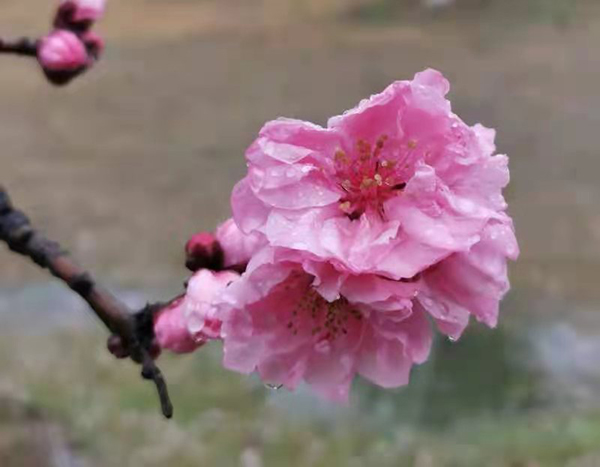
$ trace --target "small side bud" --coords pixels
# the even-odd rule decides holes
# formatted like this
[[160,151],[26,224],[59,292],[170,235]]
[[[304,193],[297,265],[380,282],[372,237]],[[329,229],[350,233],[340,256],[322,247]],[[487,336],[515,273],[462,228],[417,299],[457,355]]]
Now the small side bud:
[[85,32],[97,21],[102,17],[105,9],[105,0],[63,0],[57,11],[54,21],[54,27],[58,29],[67,29],[79,32]]
[[254,254],[264,246],[265,243],[264,238],[257,234],[243,234],[232,217],[217,227],[215,232],[215,236],[224,253],[224,268],[236,271],[240,273],[244,272],[248,263]]
[[181,354],[190,353],[204,345],[206,341],[202,339],[195,339],[191,334],[187,328],[183,308],[185,304],[183,296],[171,303],[166,307],[155,315],[154,322],[154,330],[158,346],[163,349],[167,349],[175,353]]
[[107,341],[107,348],[112,355],[119,359],[129,358],[129,353],[120,336],[116,335],[111,335]]
[[101,36],[93,32],[86,32],[80,37],[85,46],[89,56],[92,60],[97,61],[100,57],[104,49],[104,41]]
[[221,246],[214,235],[208,232],[201,232],[192,236],[185,246],[186,258],[186,267],[193,272],[203,269],[208,269],[218,271],[223,270],[224,258],[224,254]]

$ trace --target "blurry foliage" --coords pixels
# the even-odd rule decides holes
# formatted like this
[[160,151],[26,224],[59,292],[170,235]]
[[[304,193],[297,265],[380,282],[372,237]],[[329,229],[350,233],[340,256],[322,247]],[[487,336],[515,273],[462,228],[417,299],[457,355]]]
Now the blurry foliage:
[[[579,414],[532,410],[531,381],[523,375],[513,355],[521,344],[503,333],[480,330],[469,334],[459,344],[438,340],[432,360],[415,371],[411,387],[391,393],[363,383],[357,385],[355,396],[360,399],[347,408],[312,417],[297,417],[292,410],[306,394],[284,398],[284,404],[274,404],[270,393],[257,380],[220,369],[218,346],[208,347],[189,357],[163,357],[162,365],[168,378],[176,408],[176,419],[167,422],[160,417],[153,389],[141,381],[130,362],[115,363],[103,348],[104,335],[63,332],[54,336],[15,338],[4,335],[0,341],[0,355],[12,355],[0,360],[0,375],[10,375],[10,392],[29,400],[66,428],[75,451],[99,465],[158,466],[188,467],[203,465],[234,466],[251,464],[253,458],[266,466],[315,467],[376,465],[380,467],[423,465],[472,467],[486,465],[513,467],[518,465],[563,466],[570,460],[593,451],[600,436],[600,413]],[[324,412],[313,404],[312,412]],[[0,388],[8,383],[0,378]]]
[[426,7],[424,1],[412,0],[373,0],[367,4],[348,10],[349,17],[361,22],[376,23],[417,20],[431,18],[442,18],[454,15],[458,19],[477,15],[479,21],[506,21],[525,22],[538,21],[549,22],[561,26],[567,25],[574,16],[577,2],[576,0],[456,0],[443,7]]
[[509,334],[502,328],[492,331],[481,326],[470,327],[461,340],[455,343],[440,337],[436,341],[429,361],[413,370],[409,387],[394,391],[383,391],[371,385],[363,384],[359,386],[364,412],[381,414],[375,424],[381,425],[382,420],[392,424],[400,419],[428,429],[443,430],[455,423],[457,414],[469,418],[502,415],[513,415],[541,404],[536,398],[537,391],[535,375],[521,358],[528,353],[525,340]]
[[[226,0],[174,0],[178,3],[189,4],[211,3],[222,4],[230,7],[238,4],[242,7],[252,6],[274,21],[294,21],[310,19],[340,19],[347,18],[367,23],[382,23],[445,16],[456,14],[472,14],[498,19],[535,21],[537,20],[550,21],[557,24],[566,24],[574,13],[577,3],[591,0],[446,0],[440,2],[445,6],[429,6],[439,4],[434,0]],[[151,4],[164,3],[173,4],[173,1],[161,0],[143,0]]]

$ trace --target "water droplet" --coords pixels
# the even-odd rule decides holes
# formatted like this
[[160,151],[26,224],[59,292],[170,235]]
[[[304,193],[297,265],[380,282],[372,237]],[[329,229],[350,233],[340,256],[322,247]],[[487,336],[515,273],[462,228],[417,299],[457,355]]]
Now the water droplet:
[[451,343],[454,343],[458,341],[458,338],[454,336],[449,336],[448,338]]
[[275,385],[266,383],[264,386],[268,389],[276,391],[281,389],[283,386],[283,384]]

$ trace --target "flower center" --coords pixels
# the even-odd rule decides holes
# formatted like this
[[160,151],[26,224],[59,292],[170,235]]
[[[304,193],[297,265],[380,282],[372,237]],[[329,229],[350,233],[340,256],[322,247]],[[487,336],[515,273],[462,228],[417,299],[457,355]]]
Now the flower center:
[[[340,187],[344,193],[339,205],[340,209],[351,219],[358,219],[367,209],[372,209],[384,218],[384,202],[400,193],[406,186],[405,180],[396,160],[384,149],[388,138],[386,134],[376,140],[375,146],[364,140],[358,140],[355,150],[349,155],[341,149],[335,152],[334,157],[335,176]],[[413,150],[417,143],[413,141],[409,141],[408,148]]]
[[324,341],[332,341],[341,335],[347,335],[351,325],[350,320],[361,321],[363,318],[360,312],[350,306],[348,301],[343,297],[333,302],[329,302],[322,297],[316,290],[310,287],[307,292],[299,301],[292,311],[287,327],[293,335],[297,335],[301,328],[308,330],[316,339],[317,342]]

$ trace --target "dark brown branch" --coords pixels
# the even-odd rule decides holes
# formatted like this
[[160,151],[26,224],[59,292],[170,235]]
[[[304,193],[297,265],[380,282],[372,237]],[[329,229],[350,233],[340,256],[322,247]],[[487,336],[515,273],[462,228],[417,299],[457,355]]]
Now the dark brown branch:
[[0,38],[0,53],[5,53],[33,57],[37,56],[37,41],[29,38],[22,38],[15,40],[5,40]]
[[168,418],[172,417],[173,409],[168,393],[166,383],[161,372],[153,360],[153,316],[163,305],[149,305],[135,314],[127,306],[107,290],[97,285],[90,274],[74,262],[65,250],[33,228],[27,216],[14,208],[6,191],[0,185],[0,241],[5,242],[12,251],[28,257],[38,265],[49,270],[54,276],[61,280],[84,299],[99,318],[114,335],[118,337],[119,344],[123,347],[122,357],[129,356],[136,362],[142,365],[142,378],[153,381],[158,391],[163,415]]

